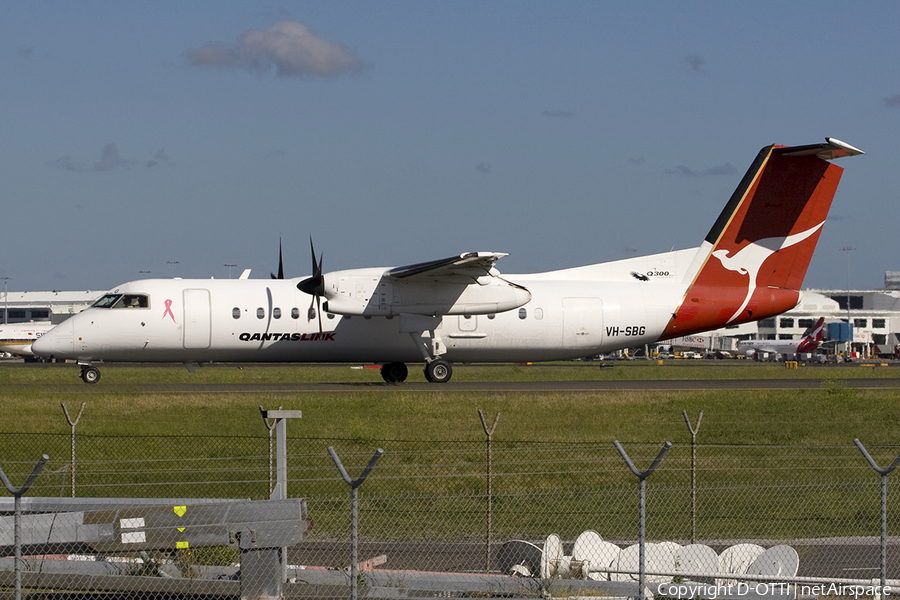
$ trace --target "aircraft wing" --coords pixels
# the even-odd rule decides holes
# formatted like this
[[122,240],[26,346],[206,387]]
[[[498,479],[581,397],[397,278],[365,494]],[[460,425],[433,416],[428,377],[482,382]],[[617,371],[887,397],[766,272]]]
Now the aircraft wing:
[[386,276],[397,279],[442,279],[458,277],[464,277],[474,279],[490,274],[496,261],[507,255],[506,253],[484,252],[469,252],[443,259],[392,268],[385,273]]

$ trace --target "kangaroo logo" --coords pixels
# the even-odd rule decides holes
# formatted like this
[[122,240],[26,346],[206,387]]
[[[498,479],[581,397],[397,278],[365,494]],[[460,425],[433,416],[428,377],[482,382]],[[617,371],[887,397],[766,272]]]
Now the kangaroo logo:
[[742,304],[726,323],[730,323],[740,315],[749,303],[751,297],[757,286],[757,276],[763,264],[771,255],[780,250],[796,245],[811,236],[824,225],[824,220],[817,225],[805,231],[784,237],[765,238],[756,242],[751,242],[732,256],[729,256],[729,250],[717,250],[712,253],[721,263],[724,268],[748,276],[748,291]]

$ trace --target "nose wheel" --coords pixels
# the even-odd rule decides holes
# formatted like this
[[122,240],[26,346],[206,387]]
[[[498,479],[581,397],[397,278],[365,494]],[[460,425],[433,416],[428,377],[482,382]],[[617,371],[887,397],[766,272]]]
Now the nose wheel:
[[452,378],[452,368],[450,363],[444,360],[439,359],[425,364],[424,373],[427,380],[432,383],[446,383]]
[[81,377],[84,382],[89,384],[93,384],[97,383],[100,379],[101,375],[99,370],[95,367],[91,366],[82,367],[81,372]]

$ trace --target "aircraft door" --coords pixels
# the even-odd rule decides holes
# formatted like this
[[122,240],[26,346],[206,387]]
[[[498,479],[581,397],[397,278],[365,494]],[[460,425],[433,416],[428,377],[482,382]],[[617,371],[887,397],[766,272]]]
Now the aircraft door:
[[477,315],[459,315],[459,330],[465,332],[471,332],[476,331],[477,327]]
[[187,289],[183,291],[184,311],[183,347],[189,349],[204,349],[210,347],[211,325],[210,295],[208,290],[202,289]]
[[578,348],[599,347],[602,342],[603,331],[602,326],[602,302],[600,298],[587,297],[563,298],[563,346],[569,348]]

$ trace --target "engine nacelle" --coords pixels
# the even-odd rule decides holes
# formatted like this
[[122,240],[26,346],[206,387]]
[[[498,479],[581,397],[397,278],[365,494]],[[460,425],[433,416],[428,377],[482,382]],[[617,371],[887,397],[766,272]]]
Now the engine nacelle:
[[498,313],[518,308],[531,300],[531,294],[527,289],[508,282],[498,277],[484,276],[474,282],[470,280],[420,281],[400,280],[384,276],[384,269],[365,269],[325,274],[325,302],[323,309],[330,313],[355,316],[395,316],[402,313],[426,315],[472,315]]

